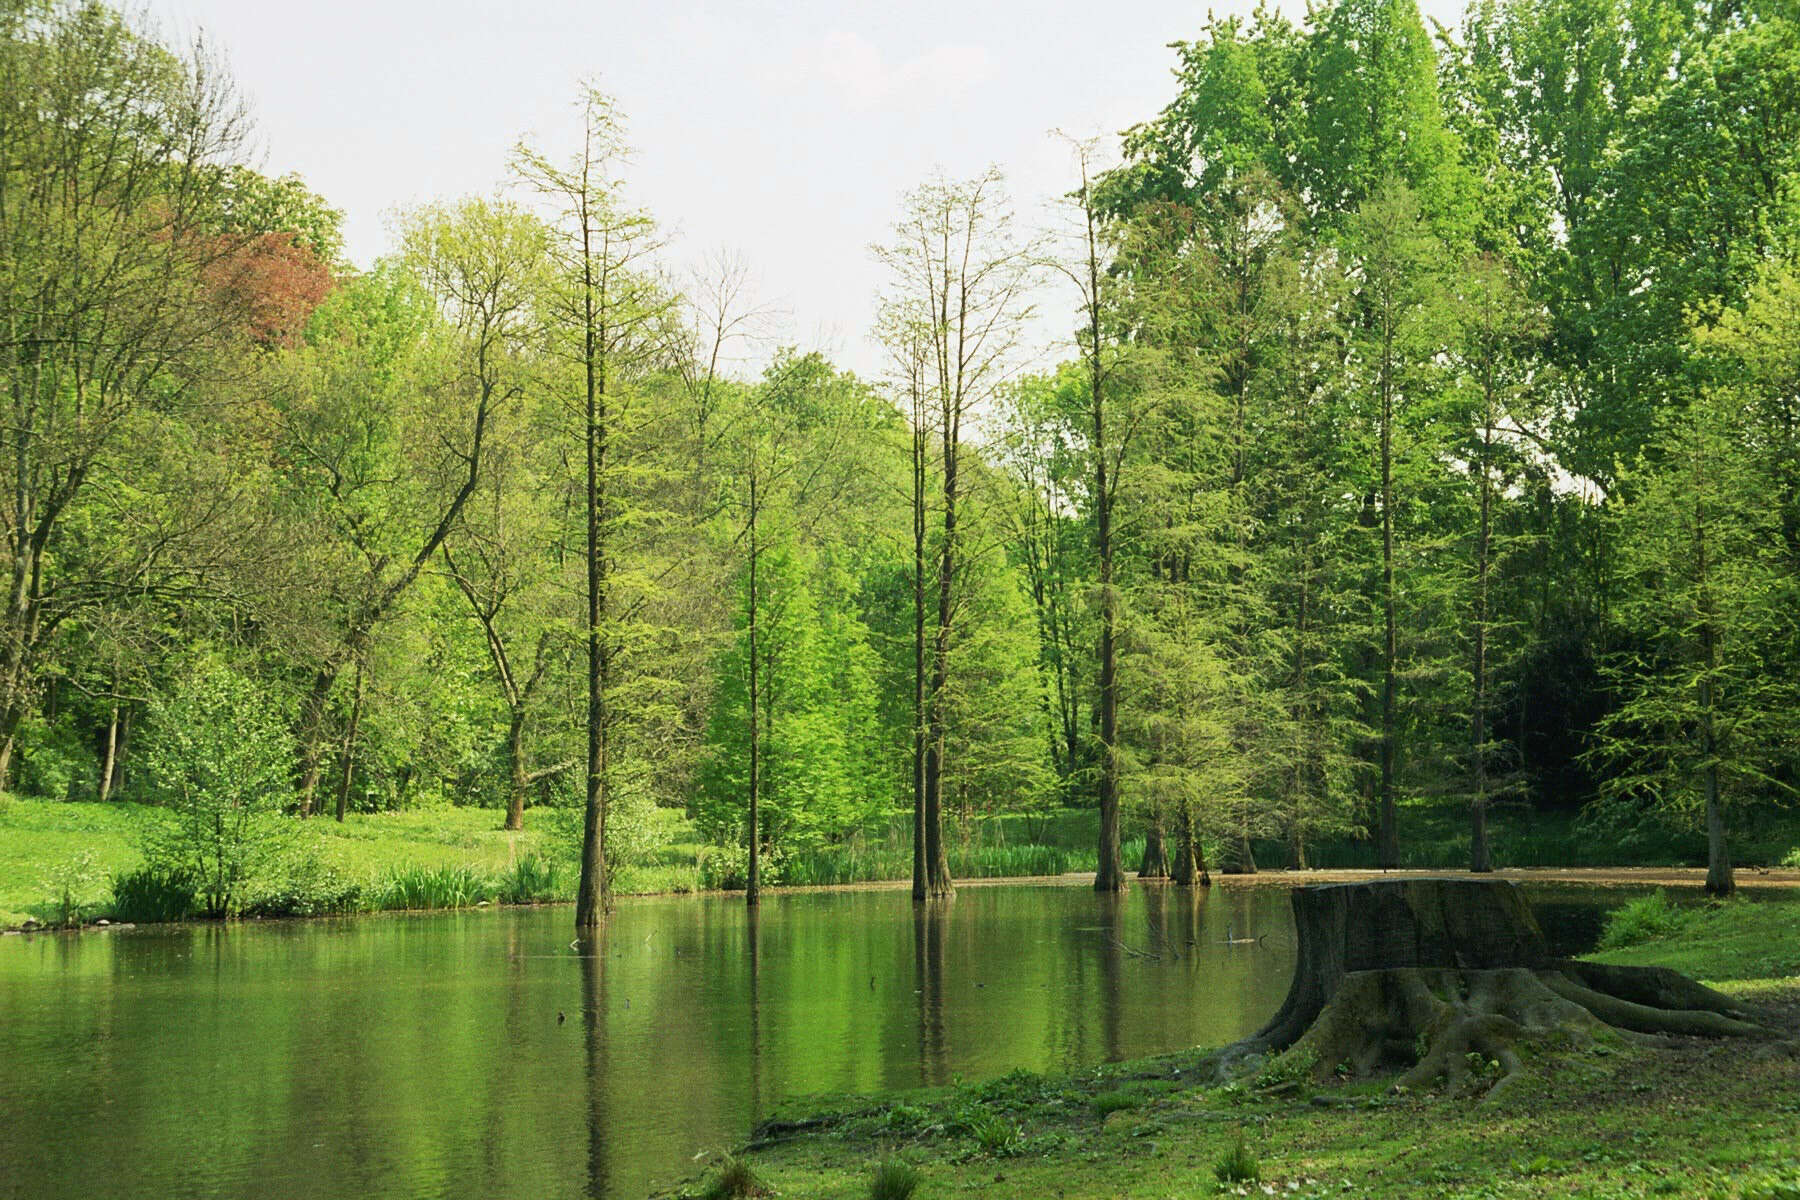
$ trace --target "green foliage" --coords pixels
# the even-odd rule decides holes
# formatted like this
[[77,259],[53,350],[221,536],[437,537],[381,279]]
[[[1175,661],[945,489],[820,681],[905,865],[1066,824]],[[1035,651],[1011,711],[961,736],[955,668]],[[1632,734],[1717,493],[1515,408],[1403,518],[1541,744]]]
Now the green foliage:
[[262,688],[217,655],[202,653],[185,668],[173,694],[159,697],[152,705],[148,766],[156,793],[175,819],[166,830],[154,830],[144,849],[150,863],[181,872],[193,881],[201,912],[219,918],[234,912],[246,886],[272,862],[286,831],[279,816],[293,772],[287,725]]
[[1634,898],[1608,914],[1599,945],[1602,950],[1622,948],[1677,935],[1689,922],[1687,913],[1670,903],[1665,892],[1659,889],[1647,895]]
[[44,889],[51,897],[51,923],[62,928],[81,925],[84,915],[100,906],[99,890],[104,878],[98,864],[97,856],[90,850],[84,850],[51,865],[44,881]]
[[1252,1082],[1252,1086],[1259,1091],[1270,1092],[1298,1091],[1302,1094],[1309,1089],[1318,1065],[1318,1055],[1314,1049],[1296,1047],[1269,1059],[1260,1069]]
[[973,1106],[964,1110],[957,1118],[957,1127],[974,1142],[978,1151],[996,1157],[1010,1157],[1023,1152],[1026,1140],[1022,1124],[1003,1113],[990,1111],[981,1106]]
[[887,1159],[876,1166],[870,1187],[870,1200],[910,1200],[917,1189],[922,1177],[918,1169],[908,1162],[898,1159]]
[[316,846],[290,845],[263,880],[247,890],[242,909],[244,915],[259,917],[305,917],[344,914],[362,911],[369,902],[365,885],[326,861]]
[[1261,1177],[1260,1166],[1256,1156],[1249,1146],[1246,1132],[1240,1127],[1231,1146],[1215,1160],[1213,1170],[1215,1178],[1220,1184],[1227,1185],[1259,1182]]
[[1097,1093],[1092,1100],[1092,1105],[1096,1115],[1103,1119],[1116,1112],[1133,1110],[1141,1106],[1143,1098],[1136,1093],[1120,1090]]
[[435,868],[411,868],[400,871],[379,882],[374,889],[377,907],[384,909],[423,910],[467,908],[495,900],[498,889],[492,880],[467,867],[450,866]]
[[769,1190],[747,1162],[728,1154],[709,1176],[698,1193],[700,1200],[740,1200],[769,1195]]
[[495,890],[499,902],[510,904],[530,904],[565,899],[570,890],[563,884],[562,869],[556,860],[535,854],[529,854],[517,860],[498,881]]
[[192,916],[198,907],[194,882],[180,870],[163,867],[144,866],[113,876],[111,914],[115,920],[142,923],[183,921]]

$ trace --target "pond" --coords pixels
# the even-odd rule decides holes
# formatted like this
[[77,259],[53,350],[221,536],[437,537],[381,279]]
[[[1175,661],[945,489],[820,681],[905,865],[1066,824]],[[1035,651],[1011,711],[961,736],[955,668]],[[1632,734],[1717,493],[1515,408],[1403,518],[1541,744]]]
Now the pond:
[[[1084,1065],[1231,1040],[1254,1030],[1283,999],[1294,957],[1285,887],[1138,888],[1120,901],[1097,896],[1082,885],[965,887],[951,902],[918,913],[903,890],[770,894],[754,919],[735,896],[624,899],[600,942],[585,954],[573,944],[567,907],[0,938],[0,1195],[49,1200],[131,1194],[167,1197],[638,1197],[694,1172],[696,1154],[738,1143],[773,1105],[813,1094],[880,1091]],[[1586,949],[1617,892],[1558,894],[1543,923],[1566,950]]]

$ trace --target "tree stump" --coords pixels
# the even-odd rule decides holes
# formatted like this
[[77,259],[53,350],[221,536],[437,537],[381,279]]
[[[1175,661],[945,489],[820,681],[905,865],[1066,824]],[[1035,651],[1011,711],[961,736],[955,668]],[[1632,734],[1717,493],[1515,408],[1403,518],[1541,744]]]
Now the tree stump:
[[1441,1083],[1448,1092],[1500,1090],[1520,1073],[1519,1047],[1527,1042],[1577,1046],[1606,1029],[1628,1039],[1654,1042],[1667,1035],[1736,1036],[1764,1033],[1729,998],[1666,968],[1617,967],[1554,958],[1517,885],[1503,880],[1446,878],[1387,880],[1297,888],[1291,894],[1299,949],[1293,980],[1282,1008],[1260,1032],[1221,1053],[1220,1069],[1281,1055],[1292,1074],[1306,1069],[1318,1080],[1399,1071],[1398,1085],[1412,1090]]

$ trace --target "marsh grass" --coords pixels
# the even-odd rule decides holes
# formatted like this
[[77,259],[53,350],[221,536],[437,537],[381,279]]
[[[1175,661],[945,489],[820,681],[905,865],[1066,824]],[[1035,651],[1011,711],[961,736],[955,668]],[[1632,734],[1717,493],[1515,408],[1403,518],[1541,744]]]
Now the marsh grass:
[[1598,947],[1603,950],[1619,949],[1673,936],[1692,923],[1693,914],[1672,904],[1663,890],[1659,889],[1651,893],[1634,898],[1608,913]]
[[176,868],[145,866],[113,876],[111,913],[115,920],[138,923],[176,922],[189,919],[197,911],[195,888],[190,876]]
[[743,1200],[772,1194],[746,1161],[732,1156],[727,1156],[707,1179],[699,1193],[701,1200]]
[[871,1200],[910,1200],[921,1180],[920,1172],[908,1162],[896,1159],[891,1159],[876,1165],[870,1191]]
[[532,904],[552,902],[567,898],[568,889],[564,883],[562,867],[554,859],[533,853],[517,859],[499,878],[493,888],[496,898],[501,902],[509,904]]
[[1214,1163],[1214,1176],[1222,1184],[1257,1183],[1260,1179],[1260,1165],[1254,1153],[1250,1150],[1244,1130],[1240,1127],[1234,1142]]
[[377,907],[385,909],[412,910],[452,909],[469,907],[495,899],[497,889],[494,882],[465,865],[431,868],[409,868],[389,876],[376,889]]
[[1142,1105],[1142,1097],[1127,1091],[1115,1090],[1096,1094],[1092,1100],[1092,1105],[1097,1115],[1103,1120],[1112,1113],[1136,1109]]

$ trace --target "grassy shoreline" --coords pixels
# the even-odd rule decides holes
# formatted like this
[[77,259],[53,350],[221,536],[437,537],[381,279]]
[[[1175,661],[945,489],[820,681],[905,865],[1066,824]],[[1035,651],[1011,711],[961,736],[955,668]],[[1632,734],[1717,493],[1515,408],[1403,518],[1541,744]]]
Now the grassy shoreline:
[[[306,916],[571,901],[576,881],[572,812],[532,809],[523,831],[503,831],[495,809],[441,806],[293,823],[288,851],[293,862],[251,891],[245,915]],[[147,831],[166,818],[161,808],[125,802],[98,803],[0,797],[0,929],[150,918],[113,911],[112,882],[144,863],[139,847]],[[1033,817],[1014,815],[951,827],[952,875],[961,881],[1061,877],[1093,870],[1094,812],[1061,810]],[[656,810],[648,848],[615,869],[614,891],[621,896],[730,891],[732,867],[715,848],[705,846],[679,812]],[[910,868],[910,840],[897,824],[851,842],[785,858],[776,864],[775,887],[793,889],[902,885]],[[1646,864],[1684,864],[1687,858],[1673,842],[1656,854],[1623,854],[1605,869],[1592,867],[1589,854],[1539,854],[1513,876],[1687,887],[1686,867]],[[1417,806],[1405,813],[1409,838],[1406,869],[1427,872],[1461,868],[1456,853],[1462,825],[1439,807]],[[1331,860],[1352,857],[1341,847],[1325,846],[1317,857],[1326,869],[1294,874],[1279,866],[1237,882],[1319,881],[1363,876],[1361,866],[1332,866]],[[1497,845],[1527,847],[1521,812],[1496,816]],[[1800,871],[1741,872],[1742,884],[1800,885]],[[1544,846],[1572,832],[1559,828],[1530,835]],[[1141,852],[1140,842],[1125,847],[1128,862]],[[1614,867],[1641,873],[1629,879],[1613,874]],[[1778,841],[1791,833],[1784,827],[1768,831]]]
[[[1683,1039],[1669,1049],[1649,1049],[1610,1040],[1533,1062],[1526,1084],[1494,1103],[1389,1093],[1382,1080],[1322,1090],[1249,1084],[1196,1086],[1200,1049],[1054,1077],[1018,1073],[985,1083],[875,1098],[847,1098],[776,1116],[737,1160],[777,1195],[849,1200],[869,1197],[877,1164],[903,1161],[919,1174],[918,1200],[950,1195],[1067,1197],[1071,1200],[1273,1194],[1294,1197],[1703,1197],[1792,1200],[1800,1190],[1800,905],[1741,900],[1695,912],[1671,936],[1590,956],[1613,964],[1670,965],[1736,995],[1786,1038],[1745,1044]],[[1241,1140],[1258,1179],[1222,1184],[1216,1171]],[[705,1195],[717,1172],[672,1194]]]

